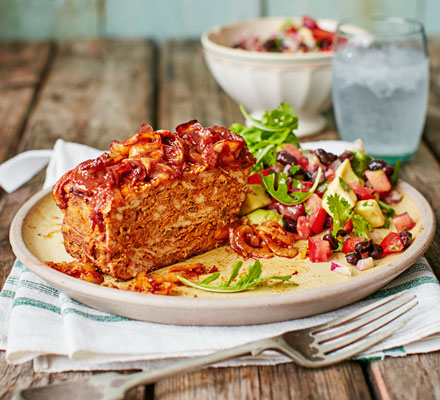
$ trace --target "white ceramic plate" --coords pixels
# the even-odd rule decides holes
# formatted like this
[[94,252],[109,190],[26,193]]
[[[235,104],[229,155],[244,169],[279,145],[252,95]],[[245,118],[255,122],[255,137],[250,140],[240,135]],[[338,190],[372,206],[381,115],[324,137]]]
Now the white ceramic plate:
[[[33,226],[29,224],[29,218],[35,215],[42,220],[55,219],[60,223],[60,214],[54,203],[48,190],[40,191],[24,204],[15,217],[11,226],[10,239],[14,252],[20,261],[36,274],[72,298],[93,307],[130,318],[154,322],[187,325],[239,325],[269,323],[314,315],[336,309],[364,298],[389,282],[416,261],[428,248],[434,236],[435,230],[435,220],[430,205],[420,193],[407,183],[402,182],[398,186],[418,205],[421,217],[420,232],[410,247],[387,265],[373,270],[367,274],[351,278],[342,282],[309,290],[257,296],[237,297],[198,298],[154,295],[131,292],[96,285],[66,275],[44,265],[43,261],[56,259],[57,255],[51,252],[51,248],[35,245],[46,239],[54,239],[54,235],[43,226]],[[47,214],[51,206],[58,214]],[[57,246],[61,246],[61,237],[58,235]]]

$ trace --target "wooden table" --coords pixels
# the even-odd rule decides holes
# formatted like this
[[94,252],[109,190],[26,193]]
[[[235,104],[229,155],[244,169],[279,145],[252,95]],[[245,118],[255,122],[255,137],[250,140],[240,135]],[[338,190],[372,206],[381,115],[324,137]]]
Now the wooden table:
[[[236,106],[215,83],[204,63],[199,44],[192,41],[166,42],[158,48],[148,41],[101,40],[88,42],[0,44],[0,135],[2,142],[0,149],[0,163],[23,150],[52,148],[57,137],[106,149],[113,138],[125,139],[135,132],[142,122],[149,122],[154,128],[173,129],[182,122],[197,118],[204,125],[224,125],[243,120]],[[330,368],[314,370],[299,367],[291,363],[273,367],[211,368],[162,380],[157,384],[132,390],[126,397],[132,399],[286,399],[290,398],[347,399],[427,399],[440,398],[440,352],[367,362],[346,362]],[[432,65],[430,105],[424,139],[412,161],[403,167],[403,177],[421,191],[432,204],[440,226],[440,38],[430,40]],[[14,215],[24,201],[41,187],[44,177],[43,172],[13,194],[0,193],[0,288],[9,274],[14,258],[8,239],[9,226]],[[34,373],[30,362],[17,366],[9,366],[4,359],[4,353],[0,353],[0,398],[8,398],[16,388],[80,378],[88,373],[66,373],[54,374]],[[440,273],[440,235],[438,229],[435,241],[426,254],[438,277]],[[338,138],[333,127],[309,140]]]

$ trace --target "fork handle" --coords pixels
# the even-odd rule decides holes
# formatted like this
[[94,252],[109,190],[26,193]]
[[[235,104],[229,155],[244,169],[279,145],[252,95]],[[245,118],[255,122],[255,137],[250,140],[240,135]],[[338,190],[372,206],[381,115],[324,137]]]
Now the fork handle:
[[278,337],[273,338],[263,339],[248,343],[228,349],[219,351],[205,356],[200,356],[182,360],[165,367],[146,372],[140,372],[129,375],[122,375],[112,378],[114,382],[109,382],[109,385],[116,385],[122,387],[125,391],[136,386],[143,384],[149,384],[172,375],[197,369],[201,367],[237,357],[245,355],[257,355],[264,351],[269,349],[278,350]]

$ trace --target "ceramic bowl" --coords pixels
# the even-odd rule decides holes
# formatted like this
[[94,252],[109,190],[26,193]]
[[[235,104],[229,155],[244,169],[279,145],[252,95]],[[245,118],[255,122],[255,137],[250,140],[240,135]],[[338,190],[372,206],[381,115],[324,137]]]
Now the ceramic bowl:
[[[256,52],[232,48],[233,44],[238,42],[242,37],[268,37],[279,30],[287,18],[283,17],[267,17],[250,21],[218,27],[204,33],[201,38],[205,59],[214,77],[225,92],[254,115],[261,115],[263,111],[276,108],[280,102],[290,103],[297,113],[299,118],[298,136],[302,136],[320,131],[325,127],[326,122],[321,113],[331,106],[331,60],[334,52],[286,53],[270,53]],[[331,31],[336,29],[337,21],[319,19],[317,24],[324,29]],[[294,21],[300,18],[288,18]]]

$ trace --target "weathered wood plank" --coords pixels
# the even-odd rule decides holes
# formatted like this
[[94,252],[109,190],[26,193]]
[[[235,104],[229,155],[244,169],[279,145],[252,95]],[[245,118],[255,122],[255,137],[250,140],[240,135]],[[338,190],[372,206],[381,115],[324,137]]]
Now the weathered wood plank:
[[424,140],[428,143],[431,150],[439,161],[440,159],[440,37],[434,37],[429,39],[430,61],[430,79],[431,83],[430,88],[430,94],[426,125],[424,133]]
[[438,200],[440,197],[440,166],[431,152],[427,145],[422,142],[418,150],[409,164],[404,165],[402,169],[401,177],[415,187],[426,197],[434,211],[437,223],[437,231],[433,242],[426,255],[438,278],[440,277],[440,266],[438,262],[440,258],[440,204]]
[[[96,147],[107,148],[112,139],[125,139],[135,132],[141,123],[154,120],[153,46],[150,42],[140,41],[122,41],[112,40],[63,43],[56,52],[50,72],[38,96],[38,100],[33,108],[19,145],[19,151],[38,148],[51,148],[58,137],[68,140],[80,142]],[[26,199],[41,187],[44,176],[44,171],[16,192],[0,199],[0,288],[9,273],[14,257],[11,251],[8,239],[8,230],[13,216]],[[44,384],[49,381],[56,382],[68,379],[78,379],[87,374],[70,373],[66,374],[34,374],[31,363],[18,366],[7,365],[2,354],[0,360],[0,390],[9,395],[15,388]],[[132,391],[126,396],[130,399],[144,399],[145,388],[139,388]]]
[[12,369],[5,361],[5,353],[0,351],[0,399],[10,399],[13,393],[17,390],[26,387],[44,385],[49,383],[49,376],[46,374],[35,374],[33,371],[32,362],[28,362]]
[[236,105],[222,90],[213,79],[204,62],[200,45],[194,41],[175,41],[164,43],[160,50],[158,110],[158,128],[174,130],[177,125],[195,118],[204,126],[217,125],[228,126],[233,122],[244,121]]
[[[243,368],[207,369],[197,373],[182,375],[161,381],[155,385],[155,396],[161,399],[267,398],[265,390],[269,380],[274,398],[288,398],[292,396],[301,397],[301,393],[314,393],[316,385],[311,377],[316,375],[315,380],[342,382],[341,396],[349,397],[349,379],[355,379],[358,384],[357,393],[369,393],[360,365],[356,363],[347,363],[342,367],[334,367],[319,371],[300,369],[293,365],[270,368],[251,367]],[[218,124],[228,126],[235,121],[244,121],[236,104],[218,87],[202,59],[200,44],[193,42],[168,42],[163,47],[160,53],[158,126],[165,129],[174,129],[177,124],[196,118],[204,125]],[[322,134],[314,136],[313,140],[324,138],[335,138],[336,134],[332,129]],[[310,378],[295,381],[299,371]],[[281,392],[287,396],[278,396]],[[329,375],[333,378],[328,380]]]
[[415,355],[399,358],[388,358],[384,360],[372,362],[367,371],[372,379],[375,394],[378,398],[386,400],[400,400],[419,399],[428,400],[440,398],[440,352],[421,355]]
[[31,105],[42,78],[43,73],[49,62],[51,50],[51,44],[46,42],[42,43],[0,43],[0,136],[2,139],[2,145],[0,148],[0,163],[13,155],[15,151]]
[[111,139],[124,139],[136,132],[140,125],[153,119],[153,60],[153,47],[150,42],[142,41],[102,40],[96,41],[66,42],[61,44],[53,63],[52,70],[43,88],[39,101],[33,111],[20,146],[20,150],[52,147],[56,139],[60,137],[66,140],[80,142],[107,150]]
[[165,381],[158,382],[155,386],[155,400],[176,399],[204,399],[208,400],[221,399],[299,399],[311,398],[322,399],[371,399],[370,393],[365,381],[361,368],[352,368],[357,363],[347,362],[334,367],[321,369],[311,369],[303,368],[291,363],[270,367],[256,367],[224,368],[218,369],[210,368],[191,374],[178,375]]

